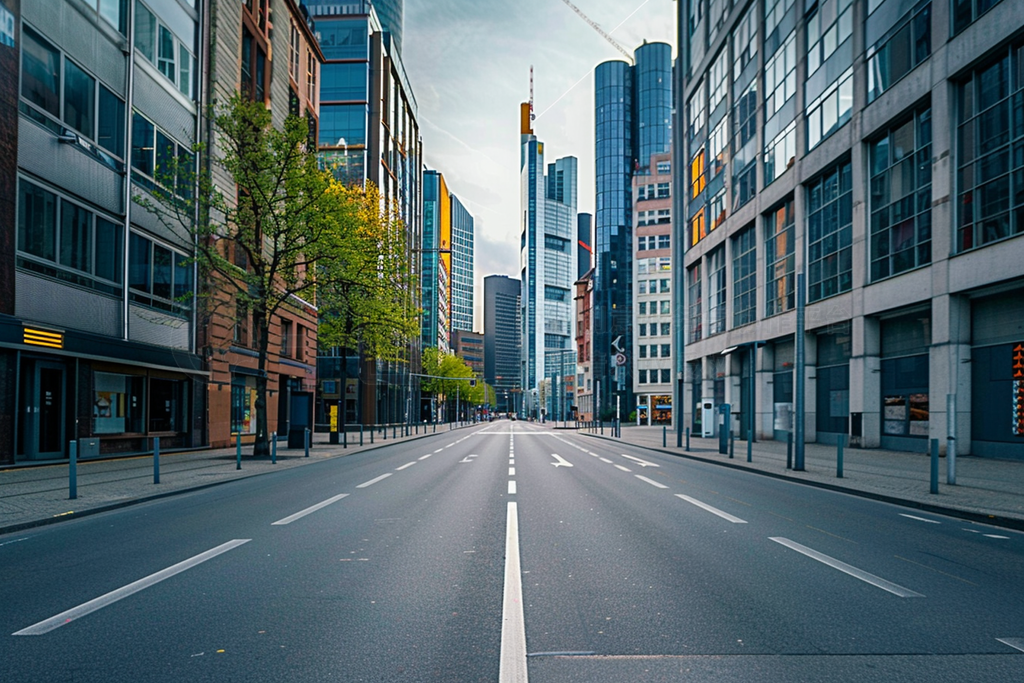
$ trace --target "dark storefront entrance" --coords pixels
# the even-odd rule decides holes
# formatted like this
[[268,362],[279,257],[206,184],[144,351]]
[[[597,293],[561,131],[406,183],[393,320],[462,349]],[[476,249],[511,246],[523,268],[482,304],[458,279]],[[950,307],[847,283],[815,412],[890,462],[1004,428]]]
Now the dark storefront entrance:
[[64,457],[65,424],[66,371],[64,364],[40,359],[25,359],[23,364],[19,392],[17,460],[46,460]]

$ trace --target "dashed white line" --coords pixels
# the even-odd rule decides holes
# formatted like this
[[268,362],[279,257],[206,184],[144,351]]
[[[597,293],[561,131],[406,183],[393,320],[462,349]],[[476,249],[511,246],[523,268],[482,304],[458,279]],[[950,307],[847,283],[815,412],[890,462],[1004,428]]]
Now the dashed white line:
[[424,460],[432,456],[433,454],[434,453],[430,453],[422,456],[417,460]]
[[633,475],[637,478],[656,487],[662,489],[666,489],[670,487],[648,478],[641,475]]
[[620,454],[624,457],[633,461],[637,462],[642,467],[653,467],[657,468],[661,466],[660,465],[632,456],[625,454]]
[[600,456],[598,456],[601,461],[608,464],[613,464],[611,460]]
[[18,636],[42,635],[120,600],[246,543],[252,539],[235,539],[205,552],[87,602],[17,632],[11,635]]
[[350,494],[344,493],[335,496],[292,515],[272,523],[272,525],[286,525],[331,504],[348,496]]
[[676,494],[677,497],[733,523],[742,524],[746,524],[746,521],[693,498],[680,494]]
[[391,476],[392,476],[392,473],[386,473],[369,481],[362,483],[355,488],[365,488]]
[[509,481],[508,484],[508,493],[509,495],[513,495],[517,493],[516,488],[516,482],[514,481]]
[[940,524],[940,522],[933,520],[920,517],[903,513],[898,513],[903,517],[917,521],[934,524]]
[[614,466],[622,471],[627,472],[631,472],[631,470],[621,465],[615,464]]
[[515,476],[515,468],[513,467],[509,467],[509,476]]
[[396,467],[396,471],[401,471],[416,464],[415,460],[406,464],[397,468]]
[[900,597],[906,598],[925,597],[921,594],[893,583],[800,544],[785,538],[771,536],[771,540],[860,580],[875,586]]

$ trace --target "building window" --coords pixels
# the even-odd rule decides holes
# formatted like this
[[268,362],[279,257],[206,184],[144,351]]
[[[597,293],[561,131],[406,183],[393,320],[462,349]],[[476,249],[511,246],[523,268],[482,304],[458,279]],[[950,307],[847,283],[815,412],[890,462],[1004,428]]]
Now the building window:
[[639,326],[638,336],[647,336],[647,324],[642,322]]
[[299,30],[293,22],[290,27],[289,72],[294,83],[297,85],[301,84],[300,67],[300,37]]
[[657,191],[656,198],[661,199],[670,197],[670,183],[657,183]]
[[884,137],[870,144],[870,231],[871,281],[895,275],[930,262],[931,234],[931,131],[930,108],[917,111],[910,120],[887,131]]
[[756,318],[756,234],[754,228],[750,227],[732,239],[732,264],[734,288],[733,299],[733,326],[737,327],[754,322]]
[[[765,22],[765,40],[767,46],[772,42],[773,34],[787,13],[793,6],[795,0],[765,0],[764,8]],[[767,50],[770,55],[775,50]]]
[[666,322],[662,322],[660,325],[660,336],[670,336],[671,332],[671,323]]
[[639,345],[638,348],[639,353],[638,356],[641,359],[647,359],[647,345]]
[[712,231],[724,223],[728,213],[726,205],[726,189],[723,187],[720,191],[711,197],[708,204],[709,222],[708,230]]
[[813,149],[824,139],[840,128],[850,119],[853,101],[853,71],[852,66],[835,81],[825,89],[823,93],[807,106],[807,122],[808,150]]
[[727,49],[722,49],[710,68],[709,77],[709,102],[708,111],[713,113],[721,102],[726,99],[727,89],[728,58],[729,54]]
[[194,155],[187,146],[176,142],[137,111],[133,111],[132,147],[131,160],[133,171],[132,178],[139,184],[152,190],[158,185],[167,189],[174,188],[177,195],[186,199],[191,198],[194,179]]
[[658,161],[656,167],[656,173],[659,175],[668,175],[671,171],[671,161]]
[[748,202],[753,199],[756,193],[756,178],[757,164],[752,162],[733,177],[734,212]]
[[1003,51],[999,60],[974,70],[958,89],[958,127],[957,250],[962,252],[1024,232],[1024,105],[1024,46]]
[[647,377],[648,371],[645,369],[639,369],[638,372],[638,384],[647,384]]
[[745,67],[756,59],[757,49],[757,20],[756,3],[752,3],[744,16],[737,23],[733,33],[733,81],[739,81]]
[[[806,25],[807,41],[807,73],[809,78],[852,34],[853,17],[852,0],[821,0],[813,5],[807,13]],[[827,26],[821,25],[830,19],[834,20]]]
[[725,170],[727,162],[728,152],[728,117],[724,117],[715,127],[710,134],[708,142],[708,162],[709,166],[707,173],[709,179],[713,179]]
[[348,147],[356,145],[364,145],[366,141],[367,109],[365,103],[356,105],[323,105],[320,110],[320,124],[319,145],[330,147]]
[[796,92],[796,46],[795,41],[796,33],[792,32],[781,48],[768,62],[765,66],[765,114],[766,120],[772,117]]
[[[667,234],[663,235],[657,235],[657,249],[665,250],[671,248],[671,236]],[[651,239],[653,244],[654,237],[652,235]]]
[[706,236],[705,215],[705,209],[702,207],[694,217],[690,220],[691,245],[695,245]]
[[661,344],[661,358],[671,358],[671,344]]
[[367,64],[363,62],[355,63],[332,63],[324,64],[321,69],[321,79],[320,98],[322,102],[339,101],[367,101]]
[[690,175],[691,191],[691,197],[695,198],[705,189],[705,153],[702,147],[694,156],[691,162],[691,171]]
[[846,162],[831,170],[811,183],[807,188],[808,234],[808,301],[812,302],[851,290],[852,283],[852,171],[850,162]]
[[766,186],[771,183],[795,163],[796,145],[796,122],[793,121],[769,143],[765,146],[764,165],[765,178],[764,182]]
[[179,315],[186,315],[192,309],[193,271],[190,258],[186,255],[159,244],[140,234],[130,232],[128,280],[130,300],[135,303]]
[[951,16],[952,30],[954,35],[959,33],[985,13],[998,4],[1001,0],[952,0]]
[[151,63],[185,96],[191,100],[193,91],[192,76],[194,72],[194,57],[188,46],[173,33],[169,27],[159,22],[152,12],[140,2],[136,0],[135,31],[135,44],[140,53]]
[[280,355],[287,357],[292,355],[291,349],[292,337],[292,327],[293,323],[291,321],[281,320],[281,346]]
[[248,29],[243,26],[242,37],[241,68],[240,76],[241,92],[253,101],[260,102],[265,102],[266,54],[264,48]]
[[725,250],[723,245],[708,255],[708,284],[709,304],[708,308],[709,320],[709,335],[717,334],[725,331],[727,292],[726,267]]
[[706,122],[705,83],[701,81],[687,105],[689,128],[689,137],[691,141],[704,126]]
[[766,276],[766,317],[778,314],[793,309],[795,305],[795,265],[793,200],[791,199],[764,217]]
[[756,188],[756,172],[758,153],[756,142],[757,120],[757,94],[756,89],[757,79],[755,78],[735,102],[733,109],[734,133],[733,150],[733,207],[734,211],[753,198]]
[[22,178],[19,182],[18,227],[18,267],[115,295],[121,293],[123,249],[123,227],[53,192]]
[[872,47],[867,52],[868,68],[868,102],[872,102],[886,90],[930,56],[930,0],[928,0],[907,13],[899,23]]

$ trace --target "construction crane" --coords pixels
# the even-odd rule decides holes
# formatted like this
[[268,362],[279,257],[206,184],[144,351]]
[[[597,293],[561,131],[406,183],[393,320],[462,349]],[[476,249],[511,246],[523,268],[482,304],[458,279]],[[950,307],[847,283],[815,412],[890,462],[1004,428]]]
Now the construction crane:
[[622,53],[631,65],[633,62],[633,56],[625,49],[595,22],[588,17],[585,13],[569,0],[562,0],[567,5],[588,24],[621,53]]

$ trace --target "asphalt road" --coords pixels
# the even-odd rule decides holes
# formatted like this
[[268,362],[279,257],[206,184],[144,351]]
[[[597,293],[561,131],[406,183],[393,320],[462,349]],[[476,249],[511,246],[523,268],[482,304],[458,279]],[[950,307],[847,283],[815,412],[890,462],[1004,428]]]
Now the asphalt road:
[[1024,681],[1024,535],[519,422],[500,421],[236,482],[0,538],[0,682],[164,681],[401,681],[489,682],[654,681],[855,681]]

